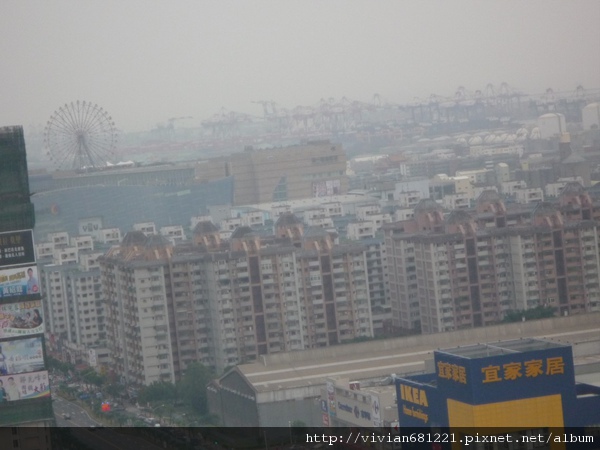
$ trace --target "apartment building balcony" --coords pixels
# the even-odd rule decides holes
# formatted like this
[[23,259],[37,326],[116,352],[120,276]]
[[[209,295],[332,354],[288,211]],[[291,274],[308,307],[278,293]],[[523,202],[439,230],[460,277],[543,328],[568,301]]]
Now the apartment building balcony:
[[229,313],[221,313],[220,318],[224,320],[233,320],[235,317],[233,313],[231,312],[227,312]]
[[243,350],[247,355],[256,353],[256,348],[257,342],[254,340],[248,340],[243,343]]

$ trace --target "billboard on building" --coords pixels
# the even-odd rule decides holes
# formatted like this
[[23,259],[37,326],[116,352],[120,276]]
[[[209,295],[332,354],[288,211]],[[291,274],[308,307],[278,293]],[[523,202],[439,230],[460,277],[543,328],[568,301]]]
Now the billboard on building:
[[475,397],[481,403],[488,403],[564,393],[565,388],[574,384],[574,375],[572,351],[570,346],[557,346],[541,350],[500,354],[482,358],[469,358],[436,352],[434,356],[437,374],[437,385],[452,393],[454,399],[468,403],[473,402]]
[[84,235],[93,236],[96,240],[100,237],[103,226],[103,217],[92,217],[90,218],[85,218],[79,219],[78,224],[78,234],[84,236]]
[[433,423],[440,423],[439,417],[446,415],[445,408],[441,407],[436,390],[431,385],[423,384],[409,380],[400,380],[397,384],[397,397],[399,421],[404,427],[416,427],[429,426]]
[[331,180],[313,182],[312,186],[313,190],[313,197],[324,197],[336,195],[339,195],[341,191],[341,183],[339,179]]
[[36,295],[40,294],[40,289],[37,265],[28,266],[8,268],[0,270],[0,299],[17,296],[30,295]]
[[336,416],[336,407],[335,384],[335,380],[326,380],[326,391],[328,406],[328,410],[329,416]]
[[96,350],[94,349],[89,349],[88,352],[88,360],[90,367],[97,367],[97,357]]
[[24,339],[4,341],[0,342],[0,375],[12,375],[38,371],[44,369],[44,364],[42,344],[42,337],[33,337]]
[[10,402],[27,399],[46,397],[50,396],[49,378],[47,371],[39,371],[30,373],[15,375],[0,376],[0,404]]
[[21,302],[0,305],[0,339],[5,338],[43,333],[44,329],[43,320],[43,310],[41,300],[35,300],[31,301]]
[[33,237],[33,230],[22,230],[20,231],[13,231],[0,233],[0,267],[6,267],[18,265],[35,264],[35,253]]
[[350,424],[362,427],[366,427],[381,426],[380,409],[380,404],[378,396],[372,393],[343,389],[341,394],[336,395],[337,418]]

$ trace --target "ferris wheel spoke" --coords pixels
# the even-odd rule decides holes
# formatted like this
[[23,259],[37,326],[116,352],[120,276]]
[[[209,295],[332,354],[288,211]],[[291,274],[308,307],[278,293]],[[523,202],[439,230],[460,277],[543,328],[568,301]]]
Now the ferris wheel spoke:
[[53,123],[57,124],[55,125],[61,124],[64,129],[68,132],[70,133],[74,129],[73,125],[70,120],[65,114],[61,107],[57,112],[56,112],[54,117],[55,121]]
[[104,119],[103,113],[96,108],[92,108],[91,107],[89,116],[86,121],[86,128],[90,130],[91,133],[93,129],[95,131]]
[[67,108],[66,111],[67,115],[70,119],[71,123],[72,123],[75,130],[76,131],[77,131],[80,125],[77,119],[76,112],[76,108],[72,102],[71,104],[71,108]]
[[56,164],[60,166],[58,167],[63,167],[63,166],[66,162],[68,165],[68,160],[71,159],[70,152],[66,151],[61,155],[58,155],[57,159],[56,157]]
[[88,127],[90,133],[103,133],[105,130],[106,126],[108,122],[106,118],[102,113],[98,112],[98,114],[93,117]]
[[[105,156],[107,157],[111,155],[109,155],[106,148],[103,148],[96,144],[92,144],[89,149],[90,154],[95,158],[102,160],[104,155]],[[102,162],[104,163],[108,162],[106,160]]]
[[102,122],[98,120],[95,120],[91,122],[87,128],[89,133],[91,134],[98,133],[102,133],[103,128],[102,127]]
[[84,121],[85,114],[86,108],[87,105],[85,101],[83,102],[78,102],[77,105],[77,112],[78,120],[81,125],[83,125]]
[[91,103],[87,103],[84,108],[83,111],[81,123],[82,123],[82,128],[85,129],[89,129],[93,120],[94,115],[93,112],[93,107]]
[[78,128],[80,125],[80,105],[79,101],[77,101],[72,103],[72,108],[69,110],[73,116],[74,122]]
[[73,135],[73,131],[61,123],[63,122],[57,122],[56,125],[50,132],[51,133],[50,138],[63,140],[67,139],[71,136]]
[[69,105],[65,105],[65,106],[60,108],[59,111],[59,117],[62,118],[64,123],[69,127],[73,129],[77,128],[76,127],[76,122],[75,122],[71,112],[70,111],[67,107]]

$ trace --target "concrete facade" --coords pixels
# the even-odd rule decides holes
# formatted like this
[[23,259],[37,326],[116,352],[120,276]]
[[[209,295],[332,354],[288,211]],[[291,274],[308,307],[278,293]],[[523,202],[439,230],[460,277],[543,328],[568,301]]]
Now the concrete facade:
[[211,223],[201,222],[196,226],[193,243],[175,246],[160,236],[146,236],[141,232],[128,233],[120,246],[113,247],[101,260],[103,290],[107,303],[107,342],[115,360],[114,370],[134,384],[148,384],[155,380],[176,381],[189,362],[198,361],[219,371],[233,365],[258,359],[263,355],[286,351],[327,346],[374,336],[368,275],[366,246],[360,243],[335,244],[332,235],[320,229],[305,229],[295,216],[285,214],[275,223],[275,236],[260,236],[247,227],[241,227],[234,231],[228,241],[221,241],[219,230]]
[[600,308],[600,263],[597,258],[600,224],[595,219],[600,212],[600,203],[594,202],[578,183],[572,183],[565,190],[556,204],[539,203],[526,209],[516,207],[508,210],[496,192],[485,191],[478,200],[475,210],[465,211],[455,210],[445,217],[440,206],[431,201],[423,202],[416,208],[414,219],[384,225],[393,325],[401,329],[431,333],[498,323],[509,310],[524,309],[545,305],[556,308],[557,314],[573,314],[595,311]]

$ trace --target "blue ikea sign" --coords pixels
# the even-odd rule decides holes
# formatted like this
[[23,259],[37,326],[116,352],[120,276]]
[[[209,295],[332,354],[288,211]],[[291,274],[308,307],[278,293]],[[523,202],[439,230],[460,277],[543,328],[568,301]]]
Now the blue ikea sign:
[[532,351],[508,353],[486,357],[472,358],[439,352],[435,352],[435,363],[439,387],[444,389],[450,398],[475,405],[555,394],[566,394],[573,395],[574,376],[572,352],[570,347],[564,346]]

